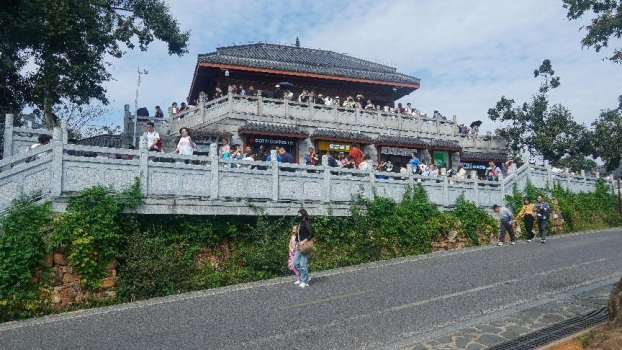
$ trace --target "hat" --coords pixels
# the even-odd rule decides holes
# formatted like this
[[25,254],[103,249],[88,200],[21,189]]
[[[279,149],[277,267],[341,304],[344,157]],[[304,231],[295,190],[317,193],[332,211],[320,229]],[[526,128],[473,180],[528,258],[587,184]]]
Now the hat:
[[339,96],[335,96],[335,99],[339,99]]

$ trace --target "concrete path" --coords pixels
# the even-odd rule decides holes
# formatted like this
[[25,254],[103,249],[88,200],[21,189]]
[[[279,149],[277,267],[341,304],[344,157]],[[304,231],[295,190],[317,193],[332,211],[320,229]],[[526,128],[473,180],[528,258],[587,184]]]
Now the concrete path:
[[404,348],[457,332],[468,327],[506,317],[539,304],[549,303],[567,296],[575,290],[612,283],[622,275],[622,229],[614,229],[552,238],[546,243],[520,243],[515,246],[472,248],[339,269],[313,275],[310,288],[304,289],[295,286],[292,279],[279,279],[175,296],[0,325],[0,345],[7,349],[72,348],[106,349],[129,348],[168,349],[172,348],[229,349],[263,348],[268,349],[329,349]]

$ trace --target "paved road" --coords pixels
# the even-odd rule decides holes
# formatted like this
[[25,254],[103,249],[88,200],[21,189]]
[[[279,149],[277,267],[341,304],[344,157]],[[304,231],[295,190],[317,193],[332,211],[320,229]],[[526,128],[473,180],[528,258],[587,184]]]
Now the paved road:
[[285,279],[281,279],[123,305],[0,325],[0,348],[15,349],[60,348],[144,348],[153,349],[176,348],[229,349],[263,348],[274,349],[340,349],[385,348],[421,341],[442,329],[503,310],[508,310],[576,288],[607,280],[622,275],[622,230],[616,229],[585,234],[564,236],[552,239],[545,245],[538,243],[520,243],[515,246],[474,248],[341,269],[314,275],[310,288],[302,289]]

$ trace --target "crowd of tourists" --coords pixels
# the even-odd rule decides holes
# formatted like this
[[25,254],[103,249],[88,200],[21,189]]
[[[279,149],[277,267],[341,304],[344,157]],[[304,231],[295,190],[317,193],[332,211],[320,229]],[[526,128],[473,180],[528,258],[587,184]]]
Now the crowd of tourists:
[[[448,118],[435,109],[430,117],[426,111],[421,111],[410,103],[403,104],[399,103],[395,106],[374,104],[371,99],[367,99],[361,94],[353,95],[349,95],[343,98],[339,96],[328,96],[321,93],[316,93],[315,90],[303,90],[300,94],[296,95],[289,89],[282,89],[277,87],[274,91],[265,92],[264,97],[294,101],[302,103],[309,103],[328,106],[334,106],[367,110],[379,111],[394,114],[399,114],[406,118],[413,117],[427,119],[431,121],[437,120],[441,123],[445,123],[449,122]],[[245,88],[242,84],[236,85],[229,85],[229,88],[233,94],[245,96],[256,96],[260,92],[252,86]],[[178,106],[178,102],[173,102],[170,108],[170,113],[175,114],[187,111],[191,105],[195,105],[198,103],[197,99],[192,101],[188,98]],[[477,126],[470,128],[462,124],[458,129],[460,134],[477,134],[479,130]],[[224,96],[222,89],[216,87],[212,95],[212,99],[217,99]],[[138,116],[144,116],[148,117],[149,113],[146,107],[143,107],[138,110]],[[165,118],[159,106],[156,106],[156,118]],[[207,101],[210,95],[200,91],[199,96]]]

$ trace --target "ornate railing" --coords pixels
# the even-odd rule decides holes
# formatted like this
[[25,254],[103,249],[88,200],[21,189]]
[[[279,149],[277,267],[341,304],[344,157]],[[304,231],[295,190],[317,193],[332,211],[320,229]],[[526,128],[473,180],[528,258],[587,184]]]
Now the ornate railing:
[[[286,202],[314,203],[328,207],[334,205],[351,203],[355,195],[362,195],[370,198],[376,195],[392,198],[399,202],[407,187],[421,183],[425,188],[431,201],[441,207],[450,208],[461,194],[484,209],[504,201],[505,195],[510,194],[515,183],[523,191],[528,179],[537,187],[544,188],[546,184],[558,183],[575,192],[586,192],[595,189],[596,178],[553,175],[548,167],[524,166],[505,179],[496,182],[442,177],[433,178],[410,174],[362,171],[328,167],[254,161],[226,160],[218,158],[215,143],[210,147],[210,156],[189,156],[149,152],[145,149],[133,150],[64,144],[59,136],[49,145],[0,161],[0,210],[6,209],[14,199],[23,194],[40,193],[53,199],[59,199],[95,185],[108,186],[117,189],[126,188],[138,177],[148,206],[160,199],[158,213],[187,213],[176,200],[182,199],[189,203],[193,201],[204,203],[236,202],[238,207],[249,207],[245,201],[262,202],[268,206]],[[192,213],[201,214],[200,210]]]
[[281,99],[275,99],[252,96],[230,94],[224,97],[207,102],[199,102],[198,106],[170,116],[170,127],[172,131],[176,131],[183,127],[194,129],[218,122],[229,114],[244,116],[252,114],[254,121],[277,122],[313,126],[321,125],[325,127],[344,128],[355,131],[364,132],[383,130],[383,133],[398,134],[417,136],[423,135],[431,138],[448,137],[458,140],[466,148],[486,147],[496,149],[506,149],[502,141],[494,137],[485,140],[483,135],[466,134],[459,134],[455,115],[451,120],[441,120],[388,112],[308,103],[303,103]]

